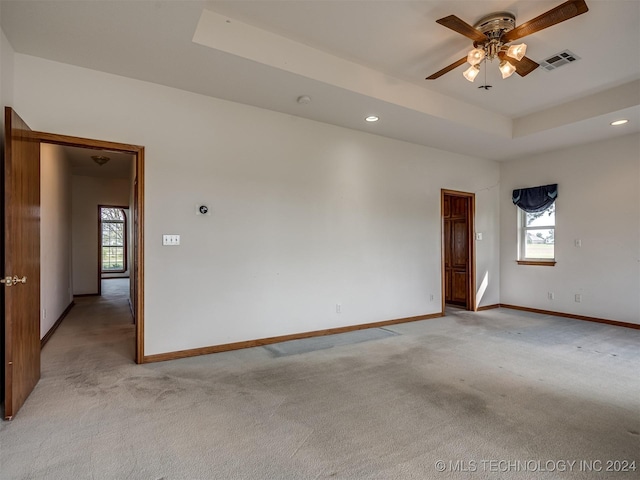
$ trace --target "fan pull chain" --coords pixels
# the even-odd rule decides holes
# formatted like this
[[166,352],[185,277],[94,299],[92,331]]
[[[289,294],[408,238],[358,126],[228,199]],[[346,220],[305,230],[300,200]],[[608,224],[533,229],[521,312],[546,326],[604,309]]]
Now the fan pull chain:
[[483,59],[484,67],[483,69],[484,73],[484,85],[481,85],[477,88],[483,89],[486,91],[493,87],[492,86],[487,84],[487,70],[486,61],[487,63],[486,56],[484,60]]

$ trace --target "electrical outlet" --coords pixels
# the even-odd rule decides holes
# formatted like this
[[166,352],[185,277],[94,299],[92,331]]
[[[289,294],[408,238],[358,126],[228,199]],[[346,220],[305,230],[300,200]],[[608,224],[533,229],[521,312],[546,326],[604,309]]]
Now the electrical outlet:
[[430,294],[430,300],[431,302],[434,301],[434,294]]
[[336,304],[336,313],[339,314],[341,313],[342,306],[340,305],[342,304]]
[[554,300],[554,293],[552,292],[548,292],[548,299],[550,300]]
[[582,302],[582,294],[575,294],[575,302],[579,303]]
[[42,314],[42,316],[43,320],[47,318],[47,313],[46,309],[43,309]]

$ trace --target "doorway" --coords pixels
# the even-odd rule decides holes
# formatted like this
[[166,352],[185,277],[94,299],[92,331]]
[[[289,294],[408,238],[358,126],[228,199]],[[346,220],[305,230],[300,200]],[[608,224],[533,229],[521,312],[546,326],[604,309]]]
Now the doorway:
[[444,312],[447,305],[475,311],[475,261],[474,238],[475,197],[473,193],[462,192],[442,189],[441,194],[442,256],[442,308]]
[[[144,147],[140,146],[76,137],[34,131],[31,136],[43,143],[69,147],[76,147],[95,151],[99,154],[108,154],[112,152],[116,154],[129,154],[133,157],[132,200],[130,207],[130,221],[131,229],[129,250],[127,256],[130,260],[129,272],[131,309],[136,326],[135,331],[135,362],[141,364],[144,360],[144,251],[143,247],[144,235]],[[98,294],[101,294],[101,278],[100,269],[98,269]]]
[[3,174],[4,194],[2,249],[3,282],[4,286],[0,295],[4,309],[2,337],[4,363],[2,383],[4,398],[4,419],[12,419],[40,379],[41,345],[40,335],[41,273],[40,243],[41,239],[40,216],[41,199],[40,170],[40,152],[42,144],[49,144],[90,149],[98,151],[125,152],[133,157],[131,198],[133,267],[132,272],[132,303],[135,325],[135,363],[144,363],[144,147],[140,146],[33,131],[11,107],[5,107],[5,149]]

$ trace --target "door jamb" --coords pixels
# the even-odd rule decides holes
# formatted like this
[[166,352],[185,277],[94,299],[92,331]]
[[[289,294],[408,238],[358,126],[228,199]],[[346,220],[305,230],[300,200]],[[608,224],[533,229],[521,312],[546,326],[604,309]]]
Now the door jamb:
[[99,150],[109,150],[133,155],[135,164],[134,194],[134,204],[131,209],[132,217],[132,223],[134,230],[135,261],[134,290],[135,303],[134,307],[135,317],[135,362],[139,364],[144,363],[144,156],[145,150],[144,146],[105,141],[36,131],[31,132],[33,139],[43,143]]
[[441,304],[443,315],[445,312],[445,256],[444,233],[444,199],[445,195],[464,197],[468,199],[467,232],[467,244],[469,262],[469,266],[467,274],[467,304],[466,309],[470,311],[477,311],[476,298],[476,277],[475,272],[476,268],[475,247],[475,194],[473,193],[453,190],[441,189],[441,215],[440,217],[441,231]]

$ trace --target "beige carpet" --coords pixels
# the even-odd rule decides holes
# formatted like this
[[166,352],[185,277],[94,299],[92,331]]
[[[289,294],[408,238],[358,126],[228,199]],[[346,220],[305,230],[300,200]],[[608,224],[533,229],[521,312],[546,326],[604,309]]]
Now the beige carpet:
[[[264,347],[141,366],[133,364],[133,333],[123,281],[104,281],[104,298],[82,298],[42,352],[43,378],[13,422],[0,422],[0,479],[435,479],[456,478],[573,479],[640,479],[640,331],[502,309],[476,313],[455,310],[445,318],[389,327],[395,335],[357,343],[339,342],[316,351],[278,356]],[[636,472],[606,472],[628,468],[634,460]]]

